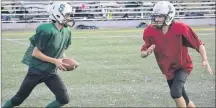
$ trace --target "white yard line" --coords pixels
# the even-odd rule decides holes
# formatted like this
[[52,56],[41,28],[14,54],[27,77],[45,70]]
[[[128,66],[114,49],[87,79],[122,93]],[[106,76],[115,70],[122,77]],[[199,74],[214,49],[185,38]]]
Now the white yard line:
[[[135,35],[131,36],[87,36],[73,37],[72,35],[72,39],[76,39],[91,38],[123,38],[127,37],[132,38],[142,38],[142,35]],[[23,40],[27,40],[30,38],[18,38],[14,39],[6,38],[2,38],[2,40],[9,40],[7,41],[14,40],[18,40],[16,41]],[[214,33],[204,33],[200,34],[196,34],[199,36],[214,35],[216,34]]]
[[[25,46],[30,44],[26,42],[20,42],[19,40],[11,39],[4,39],[13,43],[15,43],[20,45],[24,45]],[[2,38],[2,40],[3,40],[3,39]]]

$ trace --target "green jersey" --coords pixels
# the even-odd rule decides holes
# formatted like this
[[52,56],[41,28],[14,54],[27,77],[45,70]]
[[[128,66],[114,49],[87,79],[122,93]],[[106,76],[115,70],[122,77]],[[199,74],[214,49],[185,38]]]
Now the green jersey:
[[68,48],[71,43],[71,29],[68,27],[64,27],[60,30],[57,29],[54,23],[50,23],[46,24],[42,24],[37,27],[35,35],[29,38],[30,42],[30,45],[27,50],[22,60],[23,63],[31,67],[33,67],[39,69],[39,70],[51,73],[56,72],[57,68],[56,65],[39,59],[32,56],[32,54],[34,47],[36,47],[44,54],[50,57],[55,58],[62,58],[64,50]]

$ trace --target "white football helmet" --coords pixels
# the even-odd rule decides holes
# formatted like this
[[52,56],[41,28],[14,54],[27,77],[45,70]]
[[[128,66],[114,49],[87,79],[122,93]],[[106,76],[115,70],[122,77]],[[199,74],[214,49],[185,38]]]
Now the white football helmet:
[[174,18],[175,14],[175,8],[170,2],[166,1],[161,1],[157,2],[153,8],[152,18],[151,21],[152,19],[152,24],[155,24],[155,16],[158,15],[163,15],[165,16],[165,20],[164,20],[163,24],[157,25],[157,26],[161,27],[165,25],[170,25],[172,22]]
[[73,19],[70,17],[73,13],[72,6],[66,2],[55,2],[51,5],[49,13],[49,17],[50,19],[58,22],[63,25],[67,26],[71,26],[71,28],[74,24],[75,23]]

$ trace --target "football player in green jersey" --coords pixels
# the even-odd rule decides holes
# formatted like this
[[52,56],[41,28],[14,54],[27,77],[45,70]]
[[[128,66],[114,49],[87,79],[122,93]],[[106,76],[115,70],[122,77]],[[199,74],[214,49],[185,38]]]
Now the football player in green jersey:
[[45,83],[46,85],[52,92],[55,96],[57,98],[50,103],[45,107],[59,108],[64,105],[69,103],[69,98],[66,87],[61,79],[57,73],[57,69],[66,70],[63,65],[62,59],[64,55],[64,51],[68,48],[71,43],[71,30],[70,26],[73,26],[74,22],[70,17],[72,13],[72,6],[65,2],[57,2],[52,5],[49,18],[52,20],[52,23],[42,24],[37,27],[36,32],[30,39],[30,45],[24,55],[22,62],[28,66],[28,72],[23,81],[18,91],[15,96],[10,99],[4,104],[3,108],[11,108],[15,106],[19,106],[30,94],[34,88],[36,86],[41,83]]

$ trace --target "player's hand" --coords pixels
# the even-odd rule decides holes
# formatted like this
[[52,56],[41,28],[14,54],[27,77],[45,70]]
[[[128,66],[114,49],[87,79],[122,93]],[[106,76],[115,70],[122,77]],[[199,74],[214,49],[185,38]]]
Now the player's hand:
[[148,55],[152,53],[154,51],[155,47],[155,45],[153,43],[146,51]]
[[202,61],[202,66],[210,73],[208,74],[213,74],[213,72],[211,68],[207,59],[203,60]]
[[67,69],[62,65],[67,65],[69,64],[64,64],[62,61],[62,59],[55,59],[55,63],[56,67],[60,69],[61,70],[66,71]]
[[151,54],[154,50],[155,49],[155,45],[154,44],[150,46],[146,51],[142,51],[141,53],[141,57],[144,58]]

